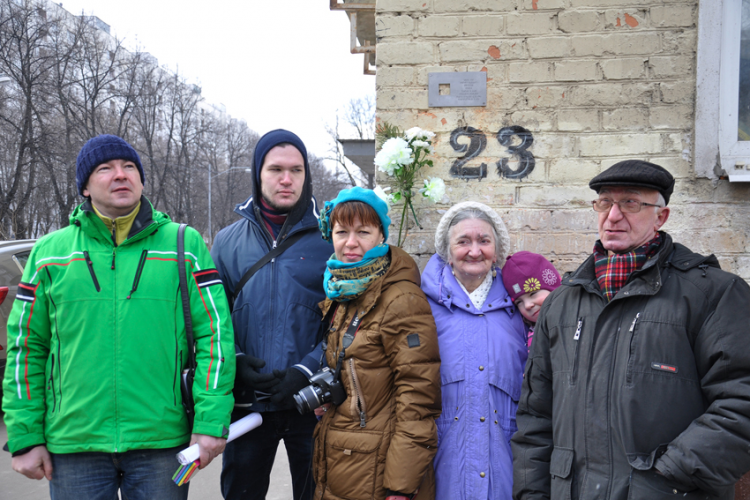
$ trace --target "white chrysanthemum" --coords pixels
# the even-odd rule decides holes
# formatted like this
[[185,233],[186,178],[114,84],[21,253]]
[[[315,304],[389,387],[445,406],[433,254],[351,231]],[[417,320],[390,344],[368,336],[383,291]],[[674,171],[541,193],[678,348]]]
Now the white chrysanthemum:
[[420,136],[419,135],[422,131],[422,129],[418,127],[414,127],[405,131],[404,134],[406,140],[410,141],[416,137]]
[[430,142],[418,139],[416,139],[410,142],[413,149],[417,150],[422,149],[428,156],[434,153],[435,149]]
[[374,193],[387,204],[389,209],[393,201],[393,195],[385,192],[390,190],[390,187],[383,188],[380,186],[376,186],[373,190]]
[[431,177],[424,180],[424,187],[419,190],[421,194],[435,203],[439,202],[443,197],[445,193],[445,183],[441,178]]
[[430,140],[435,137],[435,134],[432,132],[424,130],[418,127],[413,127],[405,132],[404,135],[409,142],[413,139]]
[[391,138],[383,144],[383,146],[376,156],[374,162],[381,171],[385,172],[390,176],[394,175],[395,170],[405,165],[413,163],[412,150],[404,139],[400,138]]

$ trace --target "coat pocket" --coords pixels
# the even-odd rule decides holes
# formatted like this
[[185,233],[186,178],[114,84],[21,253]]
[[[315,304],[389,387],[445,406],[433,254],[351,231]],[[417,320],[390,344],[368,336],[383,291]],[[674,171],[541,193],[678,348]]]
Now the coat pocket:
[[[55,355],[53,352],[48,360],[49,369],[48,370],[49,375],[47,381],[47,389],[48,393],[46,402],[48,413],[48,418],[54,415],[58,407],[57,404],[58,403],[55,385],[56,381],[54,376],[55,370]],[[51,398],[51,405],[50,402],[50,396]]]
[[657,473],[655,469],[643,470],[633,469],[631,472],[628,500],[665,500],[669,499],[694,500],[709,498],[707,494],[701,490],[695,489],[690,490],[679,484]]
[[382,434],[364,431],[349,431],[329,428],[325,437],[326,484],[329,490],[334,496],[355,500],[372,498],[376,490],[378,450],[382,439]]
[[521,386],[521,377],[519,374],[515,387],[509,388],[507,381],[498,382],[490,379],[490,390],[492,393],[491,401],[496,405],[490,410],[494,411],[493,419],[495,420],[495,424],[499,424],[503,431],[508,442],[518,429],[516,420],[516,416],[518,408],[518,399],[520,398]]
[[555,447],[552,452],[550,462],[551,488],[551,494],[550,498],[557,500],[570,500],[573,475],[572,472],[574,456],[574,450],[565,448]]

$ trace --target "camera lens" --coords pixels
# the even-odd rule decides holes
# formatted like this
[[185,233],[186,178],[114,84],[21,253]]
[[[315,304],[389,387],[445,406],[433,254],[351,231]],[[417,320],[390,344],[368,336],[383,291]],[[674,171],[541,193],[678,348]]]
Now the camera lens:
[[298,412],[303,415],[309,411],[308,406],[305,400],[298,394],[294,394],[293,397],[295,404],[295,406]]
[[293,396],[297,410],[302,414],[309,412],[320,406],[323,402],[321,398],[321,389],[313,385],[304,388],[294,395]]

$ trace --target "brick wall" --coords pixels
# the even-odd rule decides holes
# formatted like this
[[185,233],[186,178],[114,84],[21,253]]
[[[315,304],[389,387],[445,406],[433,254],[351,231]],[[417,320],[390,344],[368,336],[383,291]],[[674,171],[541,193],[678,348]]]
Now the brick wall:
[[[406,128],[419,126],[437,133],[435,167],[425,174],[441,176],[447,183],[447,196],[440,205],[421,203],[417,207],[424,230],[411,230],[405,246],[422,266],[434,251],[433,236],[438,219],[450,205],[466,199],[481,201],[497,209],[510,229],[513,249],[545,253],[562,271],[572,270],[590,253],[596,237],[596,217],[589,203],[596,195],[586,184],[595,175],[621,159],[640,158],[663,165],[677,178],[671,216],[664,229],[697,252],[716,254],[724,268],[750,280],[750,183],[733,183],[697,178],[692,160],[698,0],[377,0],[377,118]],[[487,73],[487,107],[428,108],[427,81],[429,72],[483,71]],[[501,128],[520,125],[532,134],[535,166],[530,175],[518,180],[498,176],[495,163],[508,157],[512,169],[517,164],[494,136]],[[487,148],[465,166],[488,165],[487,178],[461,181],[448,172],[454,161],[463,155],[450,146],[450,133],[461,127],[472,127],[486,134]],[[382,172],[377,181],[388,183]]]

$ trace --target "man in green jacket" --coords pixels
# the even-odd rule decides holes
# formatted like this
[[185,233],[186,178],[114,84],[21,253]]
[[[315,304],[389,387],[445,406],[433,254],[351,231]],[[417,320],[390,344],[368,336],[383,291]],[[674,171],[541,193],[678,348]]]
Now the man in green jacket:
[[676,181],[662,166],[639,160],[621,161],[592,179],[588,185],[599,194],[592,204],[598,215],[599,238],[590,257],[545,300],[535,330],[517,414],[518,431],[512,438],[514,469],[514,500],[667,500],[733,500],[735,482],[750,469],[750,348],[750,286],[738,276],[721,270],[716,257],[696,254],[660,230],[670,215],[669,201]]
[[182,307],[176,250],[178,225],[154,208],[142,194],[145,177],[137,152],[125,141],[113,135],[102,135],[89,140],[78,155],[76,177],[80,194],[88,199],[72,213],[69,226],[45,236],[36,243],[29,258],[8,323],[9,346],[3,402],[13,469],[33,479],[49,479],[51,497],[56,500],[116,499],[118,488],[126,499],[187,499],[187,487],[177,487],[170,478],[179,466],[174,454],[189,444],[199,443],[201,468],[224,450],[233,404],[232,390],[235,371],[233,330],[223,287],[201,235],[189,227],[184,235],[189,302],[197,365],[192,391],[195,402],[195,419],[191,430],[182,403],[179,380],[190,359]]

